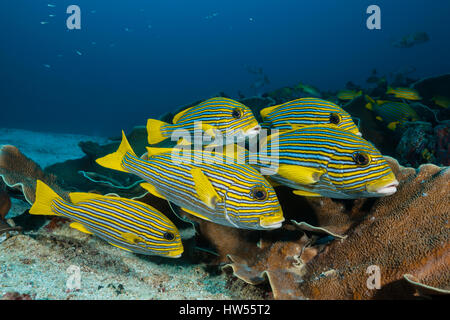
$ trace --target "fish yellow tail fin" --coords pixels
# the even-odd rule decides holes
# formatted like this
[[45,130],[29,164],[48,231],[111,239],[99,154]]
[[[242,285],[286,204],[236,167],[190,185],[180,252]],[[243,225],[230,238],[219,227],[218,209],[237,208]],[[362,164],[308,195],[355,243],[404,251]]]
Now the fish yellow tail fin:
[[394,94],[395,93],[393,88],[389,86],[388,85],[386,94]]
[[59,195],[54,192],[50,187],[40,180],[38,179],[36,189],[36,199],[34,203],[29,211],[30,214],[37,215],[58,215],[53,212],[51,207],[54,200],[63,199]]
[[126,154],[128,153],[136,157],[136,156],[126,137],[124,132],[122,130],[122,140],[120,145],[117,151],[106,156],[98,159],[96,161],[99,165],[107,168],[124,172],[128,172],[122,165],[123,160]]
[[161,130],[163,126],[165,126],[169,125],[168,123],[158,120],[152,119],[148,119],[147,124],[148,143],[151,144],[155,144],[160,142],[168,138],[168,137],[163,135]]

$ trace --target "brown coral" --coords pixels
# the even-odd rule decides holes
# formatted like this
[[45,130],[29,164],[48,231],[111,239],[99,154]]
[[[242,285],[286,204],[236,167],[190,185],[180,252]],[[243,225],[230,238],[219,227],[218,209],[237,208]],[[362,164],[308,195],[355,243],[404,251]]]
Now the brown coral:
[[31,204],[35,202],[35,192],[36,182],[38,179],[43,181],[49,185],[56,188],[56,191],[61,191],[59,187],[55,185],[55,176],[44,173],[40,167],[34,162],[21,153],[16,147],[9,145],[3,145],[0,150],[0,177],[2,177],[4,182],[8,187],[17,189],[22,191],[27,201]]
[[[401,167],[395,159],[389,158],[389,162],[400,183],[397,193],[390,197],[341,202],[337,202],[328,199],[314,200],[309,209],[316,213],[319,227],[325,223],[329,226],[335,223],[340,232],[344,232],[348,236],[344,239],[335,240],[323,249],[323,245],[315,245],[304,237],[288,240],[280,238],[272,243],[260,246],[248,240],[248,235],[240,234],[239,248],[227,248],[229,257],[231,261],[229,265],[237,276],[249,283],[260,283],[267,275],[276,299],[306,298],[311,299],[366,299],[411,298],[416,294],[447,293],[450,288],[450,234],[448,228],[450,189],[449,179],[450,170],[432,165],[424,165],[417,169]],[[206,231],[205,236],[218,246],[222,260],[225,252],[222,243],[231,238],[224,228],[221,235],[216,231],[210,234]],[[367,268],[374,265],[380,269],[381,289],[369,289],[367,283],[369,276]]]
[[7,192],[6,191],[6,187],[2,181],[0,181],[0,220],[5,218],[11,207],[11,201],[9,196]]

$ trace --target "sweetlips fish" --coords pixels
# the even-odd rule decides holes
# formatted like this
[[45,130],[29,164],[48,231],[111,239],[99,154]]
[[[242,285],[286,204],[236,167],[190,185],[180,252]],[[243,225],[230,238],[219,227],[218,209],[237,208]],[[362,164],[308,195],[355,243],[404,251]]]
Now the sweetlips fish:
[[396,88],[388,87],[386,94],[390,95],[394,95],[395,98],[405,99],[406,100],[414,100],[414,101],[418,100],[422,100],[422,98],[417,90],[410,88]]
[[69,226],[84,233],[93,234],[105,240],[114,246],[127,251],[148,255],[156,255],[171,258],[179,258],[183,252],[183,247],[178,229],[167,217],[153,207],[137,201],[124,198],[87,193],[69,193],[71,202],[64,200],[42,181],[37,180],[36,199],[29,212],[36,215],[54,215],[66,217],[74,221]]
[[418,121],[419,117],[413,108],[406,103],[387,101],[378,100],[376,101],[370,97],[366,95],[366,100],[369,102],[366,104],[366,108],[374,112],[376,116],[376,119],[384,123],[388,129],[395,131],[397,127],[405,122],[412,121],[410,122]]
[[362,135],[349,114],[339,106],[331,102],[316,98],[301,98],[283,104],[265,108],[260,111],[261,116],[264,122],[261,127],[266,127],[275,128],[281,130],[289,130],[310,125],[327,124],[331,124],[360,136]]
[[362,95],[362,91],[350,90],[342,90],[338,92],[337,97],[338,99],[343,100],[353,100],[353,99]]
[[252,137],[257,135],[260,131],[260,127],[250,108],[232,99],[220,97],[216,97],[207,100],[195,106],[185,109],[174,116],[172,124],[150,118],[147,123],[148,139],[149,144],[156,144],[170,137],[177,130],[186,130],[193,136],[195,128],[214,138],[219,132],[223,138],[237,137],[239,141],[247,137]]
[[445,96],[441,96],[437,95],[438,96],[434,96],[431,100],[437,105],[443,108],[449,108],[450,104],[450,98]]
[[249,165],[243,163],[239,163],[232,158],[214,156],[203,150],[185,150],[164,148],[148,148],[148,160],[144,160],[136,156],[123,133],[122,143],[116,152],[95,161],[104,167],[137,175],[148,182],[140,185],[155,196],[168,200],[194,216],[212,222],[236,228],[265,230],[279,228],[284,220],[282,210],[273,187],[258,171]]
[[[388,164],[378,150],[371,144],[362,138],[335,126],[327,125],[315,125],[289,131],[280,132],[277,134],[278,140],[275,146],[278,150],[279,156],[279,168],[267,169],[264,174],[268,175],[271,181],[295,189],[294,194],[312,197],[325,197],[345,199],[386,196],[395,193],[398,182]],[[257,167],[264,168],[266,160],[261,154],[257,162],[250,154],[249,159]],[[271,141],[275,135],[267,137],[266,144],[269,156],[274,150]]]
[[299,90],[300,90],[307,94],[318,97],[321,97],[322,95],[317,88],[313,87],[313,86],[301,83],[300,83],[293,88]]

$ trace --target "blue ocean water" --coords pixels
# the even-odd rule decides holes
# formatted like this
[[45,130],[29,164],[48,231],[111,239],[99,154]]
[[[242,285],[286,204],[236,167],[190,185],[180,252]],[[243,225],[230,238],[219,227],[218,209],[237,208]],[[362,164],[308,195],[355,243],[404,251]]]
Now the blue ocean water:
[[[1,108],[0,127],[20,128],[43,131],[68,132],[108,136],[144,123],[148,117],[157,117],[167,111],[222,92],[236,98],[239,90],[248,97],[281,87],[303,82],[325,90],[336,90],[344,87],[348,81],[362,84],[375,67],[380,75],[413,68],[416,79],[450,72],[450,51],[448,19],[450,15],[450,2],[446,0],[375,0],[325,0],[315,1],[285,0],[207,1],[155,0],[114,1],[94,0],[16,0],[0,2],[0,104]],[[392,47],[392,42],[414,32],[428,32],[431,41],[409,48]],[[377,4],[381,9],[381,30],[368,30],[366,26],[367,6]],[[81,30],[68,30],[66,24],[68,5],[78,5],[81,10]],[[259,88],[255,83],[259,78],[251,71],[261,69],[271,82]]]

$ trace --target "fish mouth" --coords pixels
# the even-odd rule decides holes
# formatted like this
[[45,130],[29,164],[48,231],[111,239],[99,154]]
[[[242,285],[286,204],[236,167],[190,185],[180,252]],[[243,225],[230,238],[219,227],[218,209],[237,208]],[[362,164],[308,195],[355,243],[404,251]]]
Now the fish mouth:
[[252,137],[256,136],[260,133],[261,129],[261,127],[258,123],[258,125],[254,126],[247,130],[244,134],[247,137]]
[[165,257],[172,258],[178,258],[182,256],[183,250],[181,250],[179,251],[171,252],[170,254]]
[[285,220],[282,213],[281,212],[279,213],[274,215],[268,216],[262,216],[260,219],[260,226],[265,229],[275,229],[280,228]]
[[368,185],[366,189],[367,189],[368,192],[375,193],[379,195],[386,196],[392,195],[392,194],[396,193],[399,183],[394,177],[393,181],[392,179],[387,183],[379,187],[380,183],[377,183],[373,185]]
[[362,137],[362,133],[358,130],[356,129],[351,130],[352,133],[360,137]]

